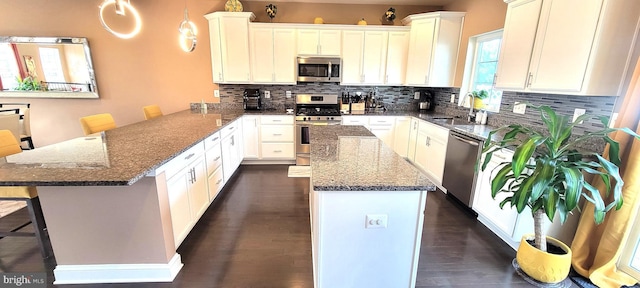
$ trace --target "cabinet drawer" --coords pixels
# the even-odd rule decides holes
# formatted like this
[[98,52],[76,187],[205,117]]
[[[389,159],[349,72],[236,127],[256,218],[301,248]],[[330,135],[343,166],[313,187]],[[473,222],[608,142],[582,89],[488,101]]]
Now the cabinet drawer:
[[205,155],[207,166],[207,171],[208,175],[210,175],[217,169],[222,165],[221,146],[219,145],[215,145],[217,146],[212,147],[208,150],[207,150]]
[[165,170],[166,178],[168,179],[172,177],[199,157],[201,157],[204,153],[204,145],[201,141],[195,145],[184,152],[175,157],[158,170]]
[[220,144],[221,139],[220,132],[216,132],[208,137],[204,140],[205,150],[208,150],[215,146]]
[[429,137],[433,138],[438,139],[446,143],[447,139],[448,141],[449,130],[440,126],[428,122],[420,119],[418,131],[421,133],[426,133]]
[[294,120],[293,116],[287,116],[267,115],[263,115],[260,120],[262,125],[275,125],[290,124],[294,124]]
[[234,133],[238,128],[238,121],[234,121],[224,126],[220,132],[221,138],[225,138]]
[[391,126],[395,124],[395,118],[397,117],[389,116],[373,116],[369,118],[369,125],[372,126]]
[[214,173],[209,176],[208,181],[209,193],[209,197],[210,201],[213,201],[217,196],[222,189],[224,185],[223,174],[223,169],[219,167]]
[[342,119],[342,125],[358,125],[365,126],[365,127],[369,125],[369,117],[365,116],[343,116]]
[[295,158],[294,147],[294,143],[263,143],[261,147],[262,147],[262,153],[263,159],[269,158],[286,159],[291,159]]
[[294,142],[294,130],[293,126],[289,125],[270,125],[261,127],[261,140],[264,142]]

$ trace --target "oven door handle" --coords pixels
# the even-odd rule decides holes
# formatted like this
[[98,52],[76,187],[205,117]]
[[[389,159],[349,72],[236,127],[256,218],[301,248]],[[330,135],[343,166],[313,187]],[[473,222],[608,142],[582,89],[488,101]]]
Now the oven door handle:
[[328,70],[328,77],[329,81],[331,79],[332,71],[332,64],[330,60],[328,64],[329,65]]

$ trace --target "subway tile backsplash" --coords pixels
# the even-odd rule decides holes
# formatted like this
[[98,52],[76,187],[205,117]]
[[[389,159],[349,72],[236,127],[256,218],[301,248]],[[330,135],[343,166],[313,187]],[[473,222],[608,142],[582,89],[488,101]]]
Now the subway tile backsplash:
[[[401,111],[418,111],[418,100],[413,99],[414,91],[429,90],[435,97],[435,112],[453,116],[466,117],[469,109],[450,102],[450,94],[456,94],[456,101],[459,96],[459,88],[431,88],[396,86],[343,86],[333,83],[302,83],[297,85],[220,85],[221,107],[228,108],[241,108],[243,90],[249,88],[258,89],[271,92],[271,99],[262,99],[264,109],[282,109],[295,107],[295,94],[325,93],[360,92],[365,94],[376,89],[378,96],[382,101],[387,109]],[[518,123],[538,130],[545,129],[538,111],[527,107],[525,115],[512,113],[512,109],[515,102],[521,102],[536,105],[548,105],[554,109],[560,114],[572,116],[576,108],[586,109],[586,113],[595,118],[586,121],[574,129],[576,135],[580,135],[600,129],[604,126],[595,117],[602,116],[610,117],[618,97],[596,96],[577,96],[549,94],[527,93],[504,91],[499,113],[489,113],[488,124],[496,127],[513,123]],[[602,152],[605,143],[601,141],[585,143],[582,148],[593,151]],[[286,98],[285,91],[292,91],[292,98]]]

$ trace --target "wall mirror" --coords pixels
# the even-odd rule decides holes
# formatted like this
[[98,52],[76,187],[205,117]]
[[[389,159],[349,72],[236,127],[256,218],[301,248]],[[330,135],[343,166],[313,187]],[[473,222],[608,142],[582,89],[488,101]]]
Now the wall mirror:
[[0,36],[0,98],[88,98],[98,98],[98,91],[88,42],[86,38],[58,37],[34,37]]

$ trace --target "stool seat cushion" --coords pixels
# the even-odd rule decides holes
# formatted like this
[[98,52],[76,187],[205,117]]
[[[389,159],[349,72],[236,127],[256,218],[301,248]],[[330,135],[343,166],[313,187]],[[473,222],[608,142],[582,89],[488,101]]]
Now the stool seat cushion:
[[33,198],[38,196],[36,187],[28,186],[4,186],[0,188],[0,200],[3,198]]

